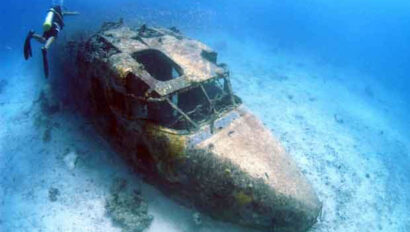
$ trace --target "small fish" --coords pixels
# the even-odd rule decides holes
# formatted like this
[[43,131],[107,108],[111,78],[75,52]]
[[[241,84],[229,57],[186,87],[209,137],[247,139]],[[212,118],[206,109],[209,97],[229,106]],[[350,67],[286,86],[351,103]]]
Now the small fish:
[[13,50],[14,49],[10,46],[5,46],[5,49],[11,51],[9,50]]

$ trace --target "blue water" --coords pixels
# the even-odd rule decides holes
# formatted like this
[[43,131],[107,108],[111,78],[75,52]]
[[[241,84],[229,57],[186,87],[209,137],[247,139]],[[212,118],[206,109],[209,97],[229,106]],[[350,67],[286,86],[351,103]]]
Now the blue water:
[[[121,16],[131,27],[142,23],[164,27],[176,26],[186,35],[205,42],[219,52],[219,61],[228,63],[231,69],[234,89],[247,105],[278,137],[312,183],[324,205],[324,211],[319,223],[310,231],[410,231],[409,211],[410,203],[410,2],[403,0],[383,1],[379,0],[313,1],[291,0],[287,1],[251,0],[226,1],[220,0],[195,1],[133,0],[64,0],[66,9],[80,11],[80,16],[66,17],[66,25],[58,42],[79,31],[96,31],[103,21],[117,21]],[[51,142],[42,142],[43,130],[34,126],[39,114],[32,106],[46,82],[42,73],[40,45],[33,43],[34,58],[27,62],[23,60],[22,45],[28,30],[33,29],[40,32],[46,12],[54,1],[40,0],[3,1],[0,13],[0,231],[81,231],[118,231],[103,214],[101,203],[108,184],[103,181],[119,175],[138,183],[142,181],[133,176],[105,142],[97,136],[93,128],[84,127],[84,119],[73,110],[61,111],[46,122],[55,125]],[[191,221],[191,211],[174,203],[148,186],[144,185],[156,219],[149,231],[238,231],[242,229],[208,219],[199,229]],[[67,149],[75,149],[81,157],[82,164],[74,172],[65,170],[60,158]],[[61,202],[51,203],[46,199],[49,186],[58,186],[63,192]],[[52,69],[50,79],[59,78]]]

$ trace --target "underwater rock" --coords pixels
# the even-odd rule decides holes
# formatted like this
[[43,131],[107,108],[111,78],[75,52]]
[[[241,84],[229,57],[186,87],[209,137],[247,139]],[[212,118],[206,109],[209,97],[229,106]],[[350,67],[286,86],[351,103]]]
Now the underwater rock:
[[[226,65],[217,63],[217,53],[199,41],[187,38],[175,30],[143,26],[136,30],[115,23],[106,25],[86,42],[80,43],[76,62],[77,66],[76,91],[79,106],[124,158],[130,162],[146,179],[172,198],[214,218],[264,230],[294,232],[305,231],[315,223],[322,207],[312,187],[280,143],[263,124],[242,103],[241,99],[232,92],[229,70]],[[127,221],[122,210],[116,211],[115,205],[126,207],[135,204],[131,211],[138,209],[140,200],[136,196],[120,198],[120,190],[107,202],[107,210],[123,225]]]
[[73,170],[75,168],[77,161],[78,156],[75,151],[71,151],[69,152],[64,156],[63,160],[65,164],[69,170]]
[[152,222],[154,216],[148,215],[148,205],[142,197],[138,191],[132,191],[131,193],[127,187],[127,183],[125,179],[116,179],[112,185],[110,191],[110,196],[106,199],[106,203],[105,208],[108,214],[111,218],[113,222],[121,227],[123,232],[141,232],[148,228]]
[[60,194],[60,193],[59,189],[52,187],[51,187],[48,192],[49,193],[48,197],[49,195],[49,199],[52,203],[53,202],[57,201],[57,199]]

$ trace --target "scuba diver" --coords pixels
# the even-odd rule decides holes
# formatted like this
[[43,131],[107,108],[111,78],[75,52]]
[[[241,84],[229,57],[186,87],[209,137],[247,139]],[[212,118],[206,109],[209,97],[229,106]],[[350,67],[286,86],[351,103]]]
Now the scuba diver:
[[63,11],[61,5],[56,5],[49,9],[45,21],[43,25],[43,35],[36,34],[33,30],[30,30],[25,40],[24,47],[24,57],[27,61],[32,56],[31,41],[32,38],[45,45],[42,48],[43,61],[45,77],[47,78],[49,73],[48,68],[47,50],[50,48],[51,44],[55,41],[57,37],[59,32],[63,29],[64,25],[64,16],[69,15],[78,15],[78,12],[71,12]]

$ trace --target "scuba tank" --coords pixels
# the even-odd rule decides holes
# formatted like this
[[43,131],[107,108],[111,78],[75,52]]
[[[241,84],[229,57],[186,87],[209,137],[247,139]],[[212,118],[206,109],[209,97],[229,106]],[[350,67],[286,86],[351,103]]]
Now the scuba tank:
[[50,9],[48,13],[47,14],[45,21],[43,25],[43,30],[46,31],[50,30],[52,26],[54,17],[54,11]]
[[61,28],[64,26],[62,9],[61,10],[61,6],[55,6],[51,8],[50,8],[43,24],[43,31],[45,32],[51,29],[52,27],[54,22],[56,22]]

